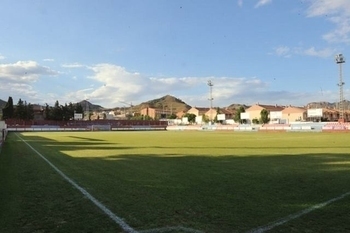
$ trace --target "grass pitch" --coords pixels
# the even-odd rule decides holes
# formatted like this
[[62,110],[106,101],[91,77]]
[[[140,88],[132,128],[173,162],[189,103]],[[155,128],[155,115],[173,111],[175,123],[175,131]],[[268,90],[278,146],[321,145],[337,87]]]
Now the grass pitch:
[[[163,232],[185,232],[187,228],[205,232],[246,232],[340,196],[350,191],[350,133],[245,133],[223,132],[32,132],[17,134],[64,173],[100,201],[137,231],[145,231],[151,229],[169,229]],[[1,185],[0,200],[0,228],[7,232],[122,232],[121,228],[110,219],[58,174],[14,133],[10,133],[0,155],[0,181]],[[269,232],[342,232],[350,230],[350,196],[346,196],[340,200],[274,228]],[[174,225],[184,227],[175,229]]]

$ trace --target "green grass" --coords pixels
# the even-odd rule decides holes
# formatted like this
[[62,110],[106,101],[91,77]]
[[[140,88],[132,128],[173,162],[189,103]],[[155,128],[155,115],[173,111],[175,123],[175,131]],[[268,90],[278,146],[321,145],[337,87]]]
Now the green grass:
[[[19,135],[68,176],[89,192],[136,230],[143,230],[179,225],[207,232],[244,232],[267,224],[289,215],[339,196],[350,191],[350,134],[344,133],[245,133],[223,132],[199,132],[87,132],[23,133]],[[55,172],[52,168],[13,133],[10,133],[0,155],[0,182],[1,186],[0,199],[0,228],[8,232],[122,232],[122,230],[79,192]],[[270,232],[342,232],[350,230],[349,214],[350,196],[276,228]]]

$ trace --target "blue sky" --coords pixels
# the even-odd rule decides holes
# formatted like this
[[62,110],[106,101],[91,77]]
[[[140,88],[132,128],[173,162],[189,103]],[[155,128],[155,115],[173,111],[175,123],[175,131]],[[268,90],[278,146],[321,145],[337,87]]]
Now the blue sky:
[[[10,95],[16,104],[19,98],[28,102],[53,105],[56,100],[61,104],[87,99],[91,102],[106,107],[124,106],[123,102],[136,104],[169,94],[176,96],[192,106],[210,106],[208,80],[213,82],[213,105],[223,107],[236,103],[251,105],[257,103],[302,106],[312,101],[339,102],[339,68],[333,59],[338,52],[350,57],[350,0],[222,0],[218,1],[200,0],[104,0],[94,1],[72,0],[2,0],[0,4],[0,99],[7,100]],[[345,99],[350,99],[349,64],[343,64],[344,94]]]

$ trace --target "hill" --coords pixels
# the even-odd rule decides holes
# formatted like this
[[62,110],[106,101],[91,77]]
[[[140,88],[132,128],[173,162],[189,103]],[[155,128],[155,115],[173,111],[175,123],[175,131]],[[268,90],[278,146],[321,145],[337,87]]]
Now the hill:
[[227,107],[226,108],[226,109],[231,110],[236,110],[240,108],[241,106],[245,109],[249,108],[250,106],[243,104],[234,104],[236,103],[232,104]]
[[[311,102],[306,105],[306,108],[320,108],[337,109],[338,107],[338,102],[332,103],[322,101],[324,102]],[[350,101],[346,100],[344,100],[344,108],[345,110],[349,110],[350,108]]]
[[87,109],[90,111],[99,111],[105,109],[102,106],[93,104],[86,100],[85,100],[78,102],[79,105],[80,103],[84,111],[87,111]]
[[187,110],[191,108],[191,106],[187,104],[183,101],[175,97],[170,95],[167,95],[160,98],[147,101],[133,107],[134,109],[139,110],[140,110],[147,107],[163,109],[175,113]]

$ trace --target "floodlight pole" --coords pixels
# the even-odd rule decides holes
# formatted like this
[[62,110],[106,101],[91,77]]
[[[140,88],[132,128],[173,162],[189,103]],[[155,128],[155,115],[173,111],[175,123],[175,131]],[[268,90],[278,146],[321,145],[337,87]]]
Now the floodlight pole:
[[335,56],[335,60],[338,65],[339,63],[339,84],[338,82],[339,90],[339,107],[338,105],[339,111],[339,117],[338,122],[343,123],[344,121],[344,105],[343,107],[344,100],[343,91],[343,87],[345,83],[343,82],[342,75],[342,64],[345,63],[345,59],[343,55],[341,54],[339,54]]
[[208,99],[210,102],[210,122],[211,122],[213,121],[212,116],[213,99],[212,94],[212,89],[214,85],[211,80],[208,80],[208,83],[207,83],[210,89],[210,98]]
[[90,114],[88,100],[90,99],[85,99],[86,108],[87,116],[87,120],[90,120]]

